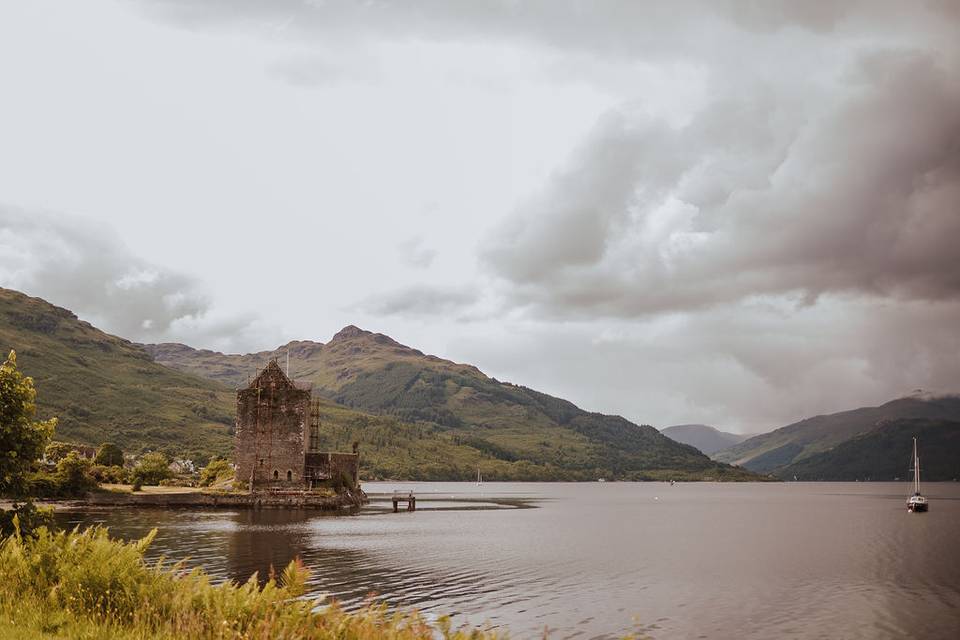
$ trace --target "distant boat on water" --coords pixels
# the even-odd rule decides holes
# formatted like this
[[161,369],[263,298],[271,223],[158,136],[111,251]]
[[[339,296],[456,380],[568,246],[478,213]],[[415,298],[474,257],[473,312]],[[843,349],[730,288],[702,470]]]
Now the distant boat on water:
[[914,494],[908,498],[907,505],[908,512],[927,512],[929,505],[929,501],[920,493],[920,467],[917,446],[917,438],[913,437],[913,454],[914,490]]
[[480,469],[478,465],[477,476],[476,486],[480,486],[482,483],[482,475]]

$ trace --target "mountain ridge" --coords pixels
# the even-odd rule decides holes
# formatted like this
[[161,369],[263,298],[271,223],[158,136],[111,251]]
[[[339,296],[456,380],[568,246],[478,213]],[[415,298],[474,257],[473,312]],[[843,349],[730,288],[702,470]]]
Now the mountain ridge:
[[698,424],[689,424],[673,425],[659,430],[665,435],[679,442],[693,446],[705,454],[710,455],[746,440],[752,436],[721,431],[712,425]]
[[924,394],[912,394],[872,407],[865,407],[807,418],[749,439],[716,453],[712,457],[717,460],[737,464],[760,473],[792,474],[789,469],[807,458],[832,450],[844,443],[869,433],[888,422],[904,419],[921,419],[937,421],[960,421],[960,394],[945,393],[936,395]]
[[881,423],[876,429],[847,440],[833,448],[807,457],[780,470],[779,475],[785,479],[794,478],[807,481],[824,480],[838,481],[873,480],[912,480],[911,465],[913,438],[918,437],[921,459],[921,473],[923,481],[956,481],[960,476],[960,422],[917,418],[902,418]]
[[[133,454],[155,449],[201,462],[214,455],[229,456],[233,446],[235,388],[271,357],[284,358],[289,347],[296,380],[312,382],[322,415],[321,446],[330,450],[349,450],[354,442],[360,443],[364,477],[413,480],[465,480],[476,476],[478,467],[486,478],[509,480],[683,479],[759,479],[749,472],[713,461],[691,447],[675,443],[648,426],[634,424],[621,417],[583,411],[571,402],[487,377],[475,367],[427,355],[385,336],[349,326],[327,344],[297,340],[272,351],[229,356],[176,343],[143,346],[104,332],[65,309],[12,290],[0,289],[0,348],[17,350],[22,371],[36,379],[39,416],[59,416],[58,438],[94,445],[110,440]],[[179,360],[179,368],[165,365],[163,360]]]
[[[313,384],[315,393],[346,407],[379,415],[391,415],[405,423],[426,425],[494,455],[568,469],[583,479],[602,477],[639,479],[673,473],[677,476],[693,471],[704,477],[736,475],[743,471],[717,464],[692,447],[671,440],[648,425],[637,425],[622,417],[582,410],[571,402],[519,385],[502,382],[488,376],[474,365],[458,363],[406,346],[386,335],[347,325],[326,342],[289,342],[291,377]],[[253,354],[216,355],[185,346],[143,345],[159,364],[238,384],[273,357],[285,364],[287,345]]]

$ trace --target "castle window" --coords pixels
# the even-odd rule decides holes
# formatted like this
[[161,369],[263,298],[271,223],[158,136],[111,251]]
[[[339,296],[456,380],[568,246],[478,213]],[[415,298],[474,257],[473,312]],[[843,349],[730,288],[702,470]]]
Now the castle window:
[[264,459],[260,459],[259,462],[260,466],[262,467],[264,464]]
[[291,481],[292,479],[292,471],[288,470],[287,473],[287,481]]
[[276,480],[279,478],[279,472],[276,470],[274,470],[273,473],[273,479]]

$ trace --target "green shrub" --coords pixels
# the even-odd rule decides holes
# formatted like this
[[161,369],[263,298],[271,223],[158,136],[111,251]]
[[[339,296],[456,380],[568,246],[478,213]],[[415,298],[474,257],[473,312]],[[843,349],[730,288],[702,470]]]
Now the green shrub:
[[50,498],[59,497],[60,486],[54,474],[41,469],[27,475],[26,484],[22,497],[45,498]]
[[10,510],[0,510],[0,535],[19,535],[27,537],[31,537],[37,534],[41,527],[50,527],[53,523],[53,508],[38,508],[30,501],[23,503],[14,503]]
[[127,470],[120,466],[106,466],[95,464],[90,469],[90,476],[99,483],[118,484],[128,483],[130,474]]
[[228,461],[220,458],[213,458],[200,473],[199,486],[209,486],[217,482],[234,478],[234,471]]
[[116,445],[112,443],[104,443],[100,445],[94,460],[95,464],[107,467],[116,466],[122,467],[124,463],[123,451]]
[[134,468],[134,476],[140,480],[141,484],[153,485],[157,485],[162,481],[168,479],[173,475],[169,468],[169,460],[165,454],[158,452],[144,454],[139,460]]
[[63,442],[55,441],[51,442],[45,447],[43,457],[51,463],[56,464],[74,450],[73,446]]
[[231,582],[216,584],[200,569],[186,571],[182,565],[147,564],[142,557],[157,531],[137,542],[125,543],[111,540],[103,528],[55,533],[41,527],[33,538],[15,534],[0,541],[0,622],[27,637],[114,638],[189,638],[201,640],[239,639],[370,640],[429,640],[439,637],[455,640],[496,638],[494,634],[472,630],[452,631],[444,618],[434,627],[415,613],[391,613],[382,605],[373,605],[354,613],[345,613],[335,603],[320,608],[320,601],[303,598],[309,573],[298,560],[291,562],[276,579],[272,575],[261,589],[255,573],[244,585]]
[[332,479],[332,487],[336,493],[340,493],[346,490],[350,490],[355,488],[352,476],[345,471],[342,471]]
[[96,487],[97,483],[91,474],[92,463],[88,460],[81,457],[73,450],[57,464],[55,476],[62,496],[78,496]]

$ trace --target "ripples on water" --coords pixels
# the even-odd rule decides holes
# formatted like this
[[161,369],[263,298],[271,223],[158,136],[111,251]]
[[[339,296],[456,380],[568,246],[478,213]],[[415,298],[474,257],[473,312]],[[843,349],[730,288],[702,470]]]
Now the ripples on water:
[[200,565],[216,577],[244,580],[256,571],[263,577],[299,556],[311,570],[311,595],[327,594],[351,609],[372,598],[397,606],[417,608],[429,616],[453,613],[456,622],[508,627],[515,636],[536,635],[547,627],[555,638],[615,637],[637,628],[653,638],[960,638],[960,486],[954,483],[927,485],[932,504],[929,514],[905,513],[906,485],[878,483],[679,484],[673,487],[660,483],[546,484],[368,483],[368,493],[414,488],[418,497],[418,512],[393,514],[387,502],[377,501],[359,515],[334,517],[303,511],[86,510],[59,514],[64,524],[106,524],[115,535],[133,539],[160,528],[150,554]]

